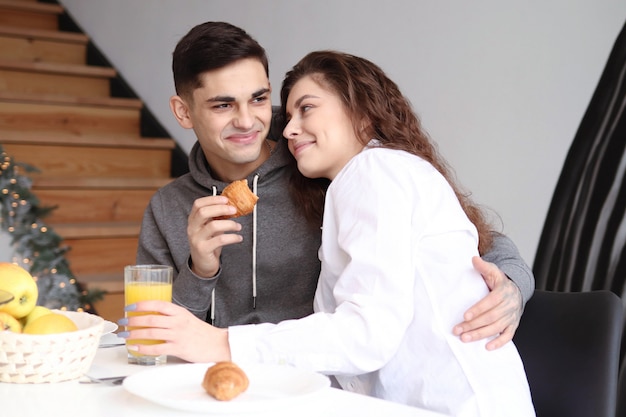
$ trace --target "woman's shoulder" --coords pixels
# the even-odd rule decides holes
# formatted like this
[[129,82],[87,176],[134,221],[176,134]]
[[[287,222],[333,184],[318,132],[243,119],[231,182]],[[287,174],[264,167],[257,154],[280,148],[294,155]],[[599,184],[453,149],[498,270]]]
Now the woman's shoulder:
[[403,174],[407,176],[435,175],[438,173],[432,165],[420,157],[403,150],[392,149],[379,146],[368,146],[350,161],[346,168],[352,165],[352,169],[369,172],[373,175],[377,174],[382,175],[386,174],[393,175]]

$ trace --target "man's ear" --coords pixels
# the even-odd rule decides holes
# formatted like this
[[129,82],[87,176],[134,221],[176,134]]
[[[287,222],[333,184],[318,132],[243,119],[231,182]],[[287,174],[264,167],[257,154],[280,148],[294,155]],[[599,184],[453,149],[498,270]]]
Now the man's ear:
[[188,106],[184,99],[177,95],[170,97],[170,108],[180,126],[186,129],[190,129],[193,128],[193,123],[190,116],[190,111]]

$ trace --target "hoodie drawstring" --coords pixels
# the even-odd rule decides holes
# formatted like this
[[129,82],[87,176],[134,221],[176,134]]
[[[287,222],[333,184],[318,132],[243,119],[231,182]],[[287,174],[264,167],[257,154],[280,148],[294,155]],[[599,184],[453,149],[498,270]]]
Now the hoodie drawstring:
[[[256,309],[257,283],[257,230],[257,205],[255,205],[253,211],[253,217],[252,258],[252,271],[253,309]],[[254,194],[258,196],[257,191],[257,187],[259,175],[257,173],[253,179],[253,186],[252,190]]]
[[[253,225],[252,248],[252,287],[253,309],[256,309],[257,283],[257,232],[257,207],[255,204],[253,211]],[[211,299],[210,318],[211,324],[215,324],[215,287],[211,294]],[[253,179],[253,186],[252,190],[255,195],[257,195],[258,183],[259,174],[256,174]],[[214,185],[212,188],[213,196],[217,196],[217,189]]]
[[[212,290],[211,297],[210,322],[213,326],[215,322],[215,288]],[[217,189],[214,185],[212,188],[213,193],[213,197],[217,195]]]

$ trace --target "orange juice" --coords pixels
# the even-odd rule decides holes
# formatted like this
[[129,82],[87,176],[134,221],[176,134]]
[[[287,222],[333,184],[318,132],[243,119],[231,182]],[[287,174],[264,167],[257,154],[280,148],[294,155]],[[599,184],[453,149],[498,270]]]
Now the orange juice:
[[[151,300],[172,301],[172,283],[148,282],[132,282],[125,284],[125,304],[128,305],[141,301]],[[163,341],[138,339],[129,339],[126,344],[152,344],[163,343]],[[150,314],[156,314],[149,312],[127,312],[127,317]],[[127,330],[135,329],[137,327],[128,327]],[[134,355],[141,355],[134,352],[129,352]]]

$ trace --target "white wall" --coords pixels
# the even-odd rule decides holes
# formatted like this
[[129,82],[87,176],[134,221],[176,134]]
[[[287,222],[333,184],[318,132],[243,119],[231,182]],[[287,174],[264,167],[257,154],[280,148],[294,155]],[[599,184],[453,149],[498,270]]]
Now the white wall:
[[532,264],[545,217],[564,159],[601,74],[612,46],[626,18],[626,0],[535,0],[513,1],[491,0],[458,1],[440,0],[274,0],[235,0],[231,1],[199,0],[60,0],[171,134],[188,151],[195,138],[178,126],[169,111],[168,101],[173,92],[171,76],[171,54],[177,41],[193,26],[208,20],[225,20],[242,27],[254,36],[269,52],[275,104],[283,75],[304,54],[314,49],[333,48],[364,56],[381,65],[410,98],[426,127],[456,171],[462,183],[473,192],[476,200],[495,210],[503,219],[503,229],[516,243],[527,262]]

